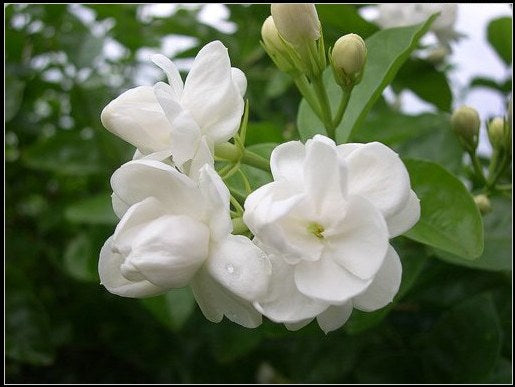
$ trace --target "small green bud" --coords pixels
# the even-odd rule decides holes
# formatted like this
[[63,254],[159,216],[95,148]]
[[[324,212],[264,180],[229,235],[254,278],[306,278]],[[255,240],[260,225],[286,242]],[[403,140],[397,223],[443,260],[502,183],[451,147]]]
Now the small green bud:
[[502,117],[496,117],[488,123],[488,135],[491,145],[495,148],[499,148],[504,147],[505,143],[506,133],[507,127],[506,123]]
[[271,13],[276,27],[282,37],[294,46],[306,44],[306,42],[318,40],[321,36],[321,26],[316,9],[314,4],[271,4]]
[[293,73],[297,71],[293,60],[290,54],[291,50],[288,45],[279,34],[279,33],[275,25],[273,17],[269,16],[262,25],[261,34],[263,42],[263,45],[266,51],[280,70],[289,73]]
[[453,130],[467,149],[473,151],[477,146],[480,123],[479,113],[473,108],[467,106],[463,106],[454,111],[451,120],[451,125]]
[[480,210],[481,214],[485,214],[492,211],[491,204],[489,199],[485,194],[481,194],[474,197],[474,200],[479,210]]
[[333,72],[336,82],[343,87],[349,87],[358,83],[361,79],[367,56],[367,49],[364,41],[358,34],[347,34],[347,35],[340,37],[335,44],[330,55]]

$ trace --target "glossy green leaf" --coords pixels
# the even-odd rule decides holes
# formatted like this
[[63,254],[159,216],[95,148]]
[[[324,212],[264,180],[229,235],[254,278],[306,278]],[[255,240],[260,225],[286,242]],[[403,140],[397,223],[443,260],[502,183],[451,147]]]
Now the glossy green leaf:
[[65,218],[70,222],[75,223],[98,224],[106,224],[113,225],[117,223],[118,219],[114,213],[112,206],[111,195],[108,193],[103,193],[77,202],[69,206],[65,211]]
[[478,383],[492,372],[499,358],[501,343],[501,333],[495,305],[490,294],[484,293],[473,297],[459,304],[443,314],[424,339],[422,348],[426,361],[426,370],[430,382],[439,383]]
[[437,164],[428,161],[416,160],[404,160],[410,176],[412,188],[417,194],[421,205],[421,216],[419,222],[409,231],[405,235],[414,240],[450,252],[468,260],[472,260],[480,256],[483,250],[483,226],[479,211],[466,187],[459,180],[446,170]]
[[512,62],[512,17],[501,17],[490,22],[487,28],[487,36],[488,40],[502,60],[508,65]]
[[362,123],[368,112],[381,94],[385,87],[391,82],[402,65],[417,46],[420,39],[428,30],[436,15],[432,15],[426,22],[413,26],[381,30],[366,40],[368,56],[362,80],[353,91],[342,122],[336,129],[336,137],[337,143],[345,143],[354,129]]
[[466,261],[457,256],[441,250],[436,250],[436,255],[443,260],[447,262],[473,268],[488,270],[512,270],[513,261],[512,244],[512,204],[509,199],[501,197],[491,197],[492,212],[483,215],[484,231],[484,250],[482,255],[478,258],[472,261]]
[[195,306],[195,300],[189,287],[170,290],[166,294],[141,300],[141,303],[153,314],[155,318],[165,326],[173,331],[180,331],[190,316]]
[[436,69],[432,63],[419,59],[410,59],[401,67],[392,84],[394,91],[399,92],[403,89],[409,89],[422,99],[432,104],[441,110],[449,112],[451,110],[452,98],[452,93],[445,73]]

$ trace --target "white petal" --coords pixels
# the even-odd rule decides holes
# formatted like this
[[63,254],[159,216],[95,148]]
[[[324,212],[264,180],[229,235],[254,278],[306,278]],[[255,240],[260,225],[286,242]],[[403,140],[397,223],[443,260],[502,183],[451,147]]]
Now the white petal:
[[306,326],[312,321],[313,321],[313,318],[309,318],[311,319],[308,319],[296,322],[286,323],[284,324],[286,328],[290,331],[296,331]]
[[193,157],[189,168],[188,175],[193,181],[198,181],[200,170],[206,164],[214,168],[214,162],[213,153],[210,146],[208,144],[208,139],[206,136],[202,136],[197,149]]
[[369,287],[361,294],[353,298],[354,307],[364,311],[373,311],[382,308],[391,302],[398,291],[401,282],[402,272],[402,266],[399,257],[394,248],[390,246],[384,262]]
[[340,168],[334,143],[328,142],[325,136],[315,136],[314,140],[309,140],[306,144],[306,155],[303,167],[305,188],[308,195],[315,207],[316,213],[323,214],[334,211],[335,203],[340,203],[343,199],[342,185],[340,178]]
[[296,265],[294,277],[298,289],[307,296],[318,300],[324,302],[336,304],[341,304],[346,302],[353,297],[362,292],[367,288],[372,280],[362,280],[335,263],[332,259],[328,259],[322,256],[320,260],[316,262],[311,262],[303,261]]
[[130,255],[126,259],[126,263],[131,266],[131,270],[135,269],[148,280],[157,286],[168,289],[175,288],[180,288],[188,285],[197,271],[208,257],[209,230],[204,224],[185,216],[174,216],[168,215],[159,218],[149,223],[135,235]]
[[199,187],[206,204],[205,222],[210,226],[212,241],[220,241],[232,232],[232,222],[230,216],[229,205],[230,195],[229,191],[218,174],[214,170],[210,165],[204,165],[200,171],[199,180]]
[[147,154],[167,148],[170,144],[171,127],[160,105],[157,100],[152,87],[143,86],[128,90],[112,101],[104,108],[101,114],[101,120],[103,125],[110,131],[136,147],[143,153]]
[[251,240],[244,236],[240,235],[228,235],[226,239],[217,244],[211,246],[210,255],[205,267],[212,277],[233,293],[245,300],[254,301],[262,297],[267,290],[270,278],[271,270],[271,266],[268,258],[261,249],[254,244]]
[[245,75],[241,69],[233,67],[231,69],[231,73],[233,81],[237,87],[242,97],[244,96],[247,88],[247,80]]
[[327,243],[327,247],[324,256],[329,257],[356,276],[363,279],[367,279],[374,276],[384,260],[388,246],[388,231],[385,220],[379,210],[365,199],[355,196],[349,197],[347,210],[345,216],[338,225],[324,233]]
[[299,141],[291,141],[279,145],[272,151],[270,159],[270,165],[272,174],[275,180],[284,179],[292,183],[296,183],[299,187],[302,186],[303,177],[301,172],[303,168],[303,164],[306,153],[305,146]]
[[243,326],[249,328],[254,328],[260,325],[262,321],[261,314],[253,307],[251,303],[236,296],[213,279],[206,269],[201,268],[193,280],[191,286],[196,300],[205,317],[212,322],[220,322],[224,315],[230,320]]
[[352,152],[346,159],[348,170],[348,193],[363,196],[383,212],[385,217],[393,214],[399,210],[405,204],[409,197],[410,187],[410,182],[408,173],[404,165],[396,153],[381,143],[373,142],[359,148]]
[[340,156],[345,159],[354,151],[360,148],[365,146],[367,144],[357,143],[348,143],[344,144],[341,144],[337,146],[337,151],[339,155]]
[[114,193],[111,196],[113,209],[116,215],[120,220],[128,209],[129,209],[130,205],[126,203],[122,200]]
[[326,308],[328,304],[314,300],[304,295],[298,290],[294,280],[294,266],[286,264],[280,255],[270,254],[269,256],[272,267],[272,272],[269,285],[268,290],[264,298],[260,299],[255,305],[259,311],[273,321],[281,323],[282,322],[293,323],[307,319],[309,321]]
[[168,82],[173,89],[178,100],[181,97],[183,89],[183,82],[179,72],[177,68],[173,62],[162,54],[157,54],[152,56],[151,60],[166,73]]
[[154,285],[147,280],[131,281],[123,276],[120,269],[124,261],[122,255],[112,251],[112,236],[105,243],[101,249],[99,263],[98,267],[101,284],[110,292],[117,295],[126,297],[141,298],[157,295],[166,291],[168,289],[163,289]]
[[409,230],[417,223],[420,218],[420,201],[417,196],[415,192],[411,189],[409,199],[405,206],[398,212],[386,218],[387,223],[390,235],[390,238],[403,234]]
[[317,316],[317,321],[320,327],[326,334],[339,328],[344,325],[350,316],[353,309],[353,305],[351,301],[342,305],[333,305],[328,307],[324,312]]
[[204,134],[208,135],[212,140],[214,144],[225,142],[234,136],[239,127],[244,107],[243,99],[238,88],[232,79],[230,61],[225,47],[220,41],[215,41],[206,45],[200,50],[188,75],[185,84],[181,103],[192,115]]
[[168,212],[178,215],[189,215],[196,219],[200,218],[204,211],[202,204],[202,199],[198,189],[193,181],[172,167],[163,163],[152,160],[134,160],[123,165],[112,174],[111,181],[111,185],[115,194],[124,202],[130,205],[152,196],[159,200],[167,208]]

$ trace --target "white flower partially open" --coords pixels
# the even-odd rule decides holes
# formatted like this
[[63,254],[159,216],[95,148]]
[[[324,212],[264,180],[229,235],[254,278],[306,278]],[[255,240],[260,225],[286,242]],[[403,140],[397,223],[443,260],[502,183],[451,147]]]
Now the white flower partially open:
[[247,327],[254,327],[260,324],[261,316],[252,306],[251,302],[263,296],[268,284],[270,273],[270,264],[265,254],[246,237],[238,235],[231,235],[232,225],[229,213],[229,192],[220,178],[208,164],[200,169],[198,184],[172,167],[154,160],[136,160],[125,164],[113,174],[111,181],[115,211],[121,219],[112,237],[108,239],[101,250],[99,268],[101,283],[112,293],[127,297],[145,297],[159,294],[171,289],[191,285],[196,299],[202,311],[209,320],[219,323],[225,314],[230,320]]
[[275,181],[265,185],[249,195],[245,203],[244,221],[263,247],[270,255],[273,267],[271,283],[267,296],[257,302],[256,308],[273,320],[288,323],[292,329],[317,316],[323,328],[337,325],[334,320],[345,322],[352,305],[367,310],[373,310],[385,305],[392,300],[398,289],[401,270],[398,256],[388,243],[389,238],[407,231],[418,221],[420,210],[418,199],[410,187],[409,177],[403,164],[395,152],[380,143],[335,145],[329,138],[318,135],[304,145],[296,140],[276,147],[271,156],[271,169]]
[[212,150],[214,145],[228,141],[238,130],[244,107],[243,96],[246,90],[246,78],[242,71],[236,68],[232,68],[226,47],[218,40],[206,45],[200,50],[184,83],[175,65],[167,58],[162,55],[156,55],[152,58],[155,64],[164,69],[169,83],[159,82],[154,87],[141,86],[127,91],[108,104],[102,112],[101,119],[104,127],[136,147],[142,156],[151,155],[159,152],[156,158],[162,160],[171,155],[176,166],[194,178],[198,177],[198,170],[206,162],[212,165],[213,161]]

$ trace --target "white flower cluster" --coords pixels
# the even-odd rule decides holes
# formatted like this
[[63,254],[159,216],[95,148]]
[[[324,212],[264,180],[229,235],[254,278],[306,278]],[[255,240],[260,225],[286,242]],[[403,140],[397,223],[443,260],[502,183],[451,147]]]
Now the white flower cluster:
[[153,87],[142,86],[127,91],[109,104],[101,114],[104,127],[137,147],[135,159],[121,166],[111,177],[113,208],[120,220],[113,235],[107,240],[100,253],[99,270],[101,282],[111,293],[127,297],[147,297],[189,285],[203,313],[209,321],[220,322],[223,316],[246,327],[258,327],[262,315],[296,330],[315,318],[325,332],[337,329],[346,321],[354,307],[369,312],[387,305],[398,291],[402,270],[399,257],[389,243],[389,239],[406,231],[418,221],[420,210],[418,199],[411,189],[407,171],[397,154],[380,143],[337,145],[326,136],[316,136],[305,144],[295,141],[279,145],[272,153],[270,162],[274,181],[252,192],[245,201],[243,220],[254,236],[253,240],[241,235],[234,235],[230,212],[230,192],[214,168],[214,145],[227,142],[237,133],[243,111],[246,79],[241,71],[231,67],[226,47],[216,40],[201,49],[184,84],[174,64],[163,56],[156,56],[153,61],[167,73],[168,84],[160,82]]

